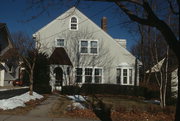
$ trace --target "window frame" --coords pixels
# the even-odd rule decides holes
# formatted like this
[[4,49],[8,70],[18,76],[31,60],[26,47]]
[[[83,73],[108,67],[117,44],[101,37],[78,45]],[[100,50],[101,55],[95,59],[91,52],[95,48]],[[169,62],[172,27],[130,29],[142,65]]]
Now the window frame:
[[[73,31],[77,31],[78,29],[78,17],[76,16],[72,16],[69,21],[69,30]],[[76,18],[76,22],[72,22],[72,18]],[[75,25],[76,27],[76,29],[72,29],[72,25]]]
[[[84,83],[92,83],[93,81],[93,75],[94,77],[93,72],[93,68],[91,67],[88,67],[84,68]],[[86,74],[86,69],[87,69],[91,70],[91,74]],[[86,77],[90,77],[92,79],[90,81],[86,80]],[[88,73],[89,73],[89,72],[88,71]]]
[[[56,38],[55,41],[55,47],[64,47],[65,45],[65,39],[63,38]],[[63,40],[63,45],[58,45],[58,40]]]
[[[101,84],[103,79],[103,68],[102,67],[100,68],[101,67],[98,67],[94,68],[94,83],[99,84]],[[97,75],[96,76],[95,71],[96,69],[101,70],[101,74]],[[101,80],[97,83],[95,78],[97,77],[101,77]]]
[[[76,78],[75,82],[78,83],[82,83],[83,81],[83,68],[78,67],[76,68],[75,69],[75,78]],[[77,73],[77,69],[82,69],[82,70],[81,74],[79,74]],[[81,77],[81,81],[77,81],[77,77]]]
[[[85,54],[94,55],[98,55],[99,53],[99,41],[97,40],[84,39],[80,39],[82,40],[79,40],[79,50],[80,54]],[[81,52],[82,48],[82,44],[81,46],[82,41],[87,41],[87,53],[83,53]],[[97,48],[97,53],[92,53],[91,50],[93,48],[95,48],[91,46],[91,42],[97,42],[97,45],[96,50]]]
[[[82,82],[77,82],[80,84],[87,83],[91,83],[91,84],[95,83],[98,84],[102,84],[103,82],[103,67],[91,67],[87,66],[89,67],[76,67],[75,70],[75,77],[77,80],[77,75],[78,77],[76,69],[79,68],[83,69],[82,70]],[[92,73],[91,77],[92,81],[90,82],[86,82],[86,76],[90,76],[88,75],[86,75],[85,69],[88,69],[86,68],[92,69]],[[101,71],[101,75],[97,75],[102,78],[101,79],[99,83],[96,83],[95,80],[95,75],[96,77],[95,73],[95,69],[101,69],[102,73]],[[75,81],[76,83],[76,80]]]
[[[116,70],[116,84],[125,85],[134,85],[134,71],[133,67],[129,66],[125,66],[123,67],[122,65],[121,67],[117,67]],[[121,72],[120,75],[121,76],[118,76],[117,71],[119,68]],[[127,80],[127,83],[124,83],[124,78],[128,79]],[[124,70],[127,70],[126,75],[124,75]],[[118,80],[119,78],[120,82],[118,84]],[[131,76],[130,73],[130,69],[131,71]]]
[[[89,51],[88,46],[89,45],[87,40],[81,40],[79,44],[79,48],[80,46],[79,51],[81,54],[88,54],[89,53],[88,49]],[[86,53],[81,51],[82,49],[82,42],[84,42],[82,41],[87,42],[87,52]],[[83,48],[86,48],[86,46],[83,46]]]

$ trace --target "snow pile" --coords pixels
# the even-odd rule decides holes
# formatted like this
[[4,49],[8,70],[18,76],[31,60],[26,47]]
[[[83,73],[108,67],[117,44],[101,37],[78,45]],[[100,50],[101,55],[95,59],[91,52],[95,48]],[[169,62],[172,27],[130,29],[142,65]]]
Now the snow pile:
[[71,111],[72,110],[81,109],[85,109],[85,108],[81,103],[77,102],[72,102],[72,104],[67,106],[67,110]]
[[72,100],[72,104],[67,106],[67,110],[71,110],[80,109],[85,109],[85,106],[82,105],[82,102],[85,102],[86,97],[84,97],[80,95],[75,95],[73,96],[67,96],[68,98]]
[[7,99],[0,100],[0,109],[6,110],[11,109],[13,109],[17,107],[24,107],[25,105],[24,103],[29,101],[32,100],[39,99],[43,98],[43,96],[38,94],[35,92],[33,92],[33,95],[29,95],[29,92],[26,93],[19,96],[17,96]]
[[68,98],[77,102],[84,102],[86,98],[87,97],[84,97],[80,95],[75,95],[73,96],[67,96]]

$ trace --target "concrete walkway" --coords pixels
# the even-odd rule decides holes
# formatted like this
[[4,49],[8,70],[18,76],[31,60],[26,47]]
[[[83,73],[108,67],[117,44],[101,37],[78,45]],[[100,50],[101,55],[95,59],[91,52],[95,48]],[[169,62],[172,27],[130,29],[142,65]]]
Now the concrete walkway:
[[81,119],[77,119],[63,118],[54,118],[40,117],[26,116],[22,116],[8,115],[0,115],[0,121],[98,121],[96,120],[91,120]]
[[48,115],[51,109],[52,105],[56,103],[58,101],[59,97],[58,95],[51,95],[47,98],[48,99],[44,101],[34,109],[30,111],[27,115],[27,116],[40,117],[48,117]]

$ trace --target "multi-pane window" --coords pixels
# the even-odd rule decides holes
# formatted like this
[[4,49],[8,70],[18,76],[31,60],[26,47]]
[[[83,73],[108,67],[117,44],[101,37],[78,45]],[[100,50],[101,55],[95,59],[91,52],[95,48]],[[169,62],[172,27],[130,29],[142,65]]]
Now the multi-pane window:
[[129,84],[132,84],[132,69],[129,69]]
[[80,49],[80,53],[86,53],[93,54],[97,54],[98,52],[98,41],[96,40],[81,40],[80,43],[80,47],[79,45]]
[[117,68],[116,71],[117,76],[116,74],[116,80],[117,84],[126,85],[133,85],[133,69],[130,67],[120,67],[122,68]]
[[116,75],[117,80],[117,84],[121,84],[121,69],[119,68],[117,68],[117,77]]
[[92,73],[93,69],[91,68],[85,68],[85,83],[91,83],[92,81]]
[[83,53],[88,53],[88,41],[81,41],[81,45],[80,52]]
[[78,28],[78,21],[76,17],[72,17],[70,21],[70,29],[73,30],[77,30]]
[[103,71],[103,69],[101,68],[95,68],[89,67],[87,68],[76,68],[76,82],[83,83],[102,83]]
[[83,72],[82,68],[76,68],[76,82],[81,83],[82,81]]
[[59,47],[64,47],[64,39],[56,39],[56,46]]
[[97,53],[97,49],[98,45],[97,46],[97,41],[90,41],[90,53]]
[[127,69],[123,69],[123,83],[126,84],[127,84]]
[[102,79],[102,69],[96,68],[95,67],[94,75],[94,79],[95,83],[101,83]]

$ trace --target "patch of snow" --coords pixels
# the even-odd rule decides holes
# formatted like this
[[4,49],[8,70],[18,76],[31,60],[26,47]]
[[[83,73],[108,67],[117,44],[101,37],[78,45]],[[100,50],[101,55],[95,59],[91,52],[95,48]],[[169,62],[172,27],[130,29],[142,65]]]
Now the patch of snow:
[[17,96],[7,99],[0,100],[0,109],[6,110],[11,109],[13,109],[17,107],[24,107],[26,102],[30,101],[31,100],[39,99],[43,98],[43,96],[38,94],[35,92],[33,92],[33,95],[29,95],[29,92],[27,92],[19,96]]
[[144,100],[144,102],[149,103],[156,104],[160,104],[160,101],[158,100]]
[[81,103],[77,102],[73,102],[72,104],[67,106],[67,110],[71,110],[80,109],[85,109],[85,108]]
[[85,109],[85,108],[82,104],[78,102],[74,102],[72,105],[74,106],[72,107],[75,107],[79,109]]
[[77,102],[81,102],[85,101],[86,97],[84,97],[81,95],[74,95],[72,96],[67,96],[68,98]]

